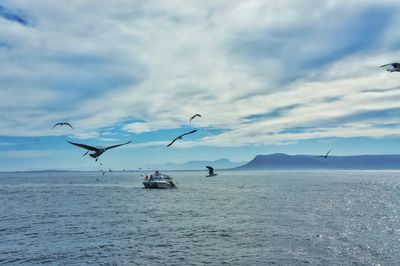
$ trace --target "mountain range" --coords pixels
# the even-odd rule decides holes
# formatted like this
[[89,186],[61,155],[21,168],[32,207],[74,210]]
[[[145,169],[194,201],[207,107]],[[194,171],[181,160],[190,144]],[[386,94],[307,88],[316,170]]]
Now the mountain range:
[[329,156],[325,158],[321,156],[305,155],[290,155],[279,153],[266,155],[258,155],[251,161],[241,166],[234,168],[233,170],[290,170],[313,169],[320,169],[367,170],[379,170],[400,169],[400,155],[367,155],[345,156]]
[[169,163],[154,165],[148,165],[147,164],[145,168],[142,169],[148,169],[148,168],[152,169],[167,170],[207,170],[205,167],[209,165],[216,169],[231,169],[246,164],[246,162],[233,162],[227,159],[218,159],[220,160],[208,161],[189,161],[184,163],[178,164],[180,163]]

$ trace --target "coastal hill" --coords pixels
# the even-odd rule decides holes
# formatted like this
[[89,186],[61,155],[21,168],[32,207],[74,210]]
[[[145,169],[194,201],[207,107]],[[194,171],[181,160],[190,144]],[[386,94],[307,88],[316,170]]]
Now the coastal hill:
[[290,155],[279,153],[266,155],[258,155],[248,163],[238,167],[234,168],[234,170],[275,170],[273,169],[288,170],[315,169],[331,169],[378,170],[400,169],[400,155],[368,155],[346,156],[328,156],[328,158],[310,155]]

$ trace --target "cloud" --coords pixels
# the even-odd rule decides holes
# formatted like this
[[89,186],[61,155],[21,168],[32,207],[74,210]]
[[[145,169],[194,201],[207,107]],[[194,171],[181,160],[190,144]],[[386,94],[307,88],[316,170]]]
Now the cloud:
[[[28,28],[0,22],[3,37],[0,42],[9,44],[8,49],[0,49],[0,120],[0,136],[38,136],[71,135],[79,139],[98,138],[111,141],[130,133],[142,135],[191,126],[204,130],[212,129],[218,132],[195,141],[182,142],[176,146],[210,145],[215,146],[236,146],[286,143],[309,138],[362,136],[381,137],[397,134],[396,127],[384,130],[380,126],[399,122],[393,115],[375,117],[377,113],[399,108],[397,87],[400,80],[396,73],[388,73],[377,67],[399,56],[399,47],[396,15],[400,8],[400,4],[395,1],[338,1],[327,3],[308,0],[273,3],[269,1],[179,1],[157,2],[115,0],[112,4],[92,0],[80,1],[46,1],[38,3],[27,1],[5,1],[11,10],[20,10],[35,22]],[[73,121],[75,131],[52,130],[51,126],[57,121]],[[203,117],[189,124],[189,116],[200,112]],[[142,145],[165,144],[159,137]],[[111,140],[103,130],[109,127],[115,127]]]
[[28,24],[27,20],[20,15],[14,11],[8,9],[3,6],[0,6],[0,17],[2,17],[7,20],[14,22],[16,22],[22,25],[27,26]]

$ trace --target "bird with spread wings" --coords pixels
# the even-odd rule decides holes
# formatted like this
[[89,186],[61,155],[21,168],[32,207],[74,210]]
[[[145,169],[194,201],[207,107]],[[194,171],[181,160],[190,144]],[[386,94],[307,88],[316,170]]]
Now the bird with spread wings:
[[98,158],[98,157],[106,151],[110,149],[125,145],[126,145],[132,142],[130,141],[129,141],[125,143],[114,145],[106,147],[98,146],[96,147],[84,144],[76,143],[72,142],[67,140],[67,142],[78,147],[89,150],[86,152],[92,151],[94,152],[88,155],[96,159],[97,162]]
[[167,145],[167,147],[171,146],[175,141],[179,139],[181,140],[183,136],[195,133],[196,131],[197,133],[197,130],[193,130],[189,132],[187,132],[177,137]]
[[333,150],[331,149],[324,155],[318,156],[321,157],[327,158],[329,153]]
[[386,70],[390,72],[400,72],[400,63],[396,62],[392,63],[386,64],[380,66],[380,67],[384,67],[391,66],[391,68],[387,68]]
[[203,117],[199,114],[197,114],[193,115],[190,119],[190,123],[192,120],[193,119],[197,117]]
[[57,126],[61,126],[66,125],[70,127],[72,130],[73,128],[73,127],[70,123],[66,122],[58,122],[60,123],[56,123],[53,127],[53,129]]

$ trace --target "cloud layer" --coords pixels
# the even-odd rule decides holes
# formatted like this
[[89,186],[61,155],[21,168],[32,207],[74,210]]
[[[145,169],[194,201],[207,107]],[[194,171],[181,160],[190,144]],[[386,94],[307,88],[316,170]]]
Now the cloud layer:
[[[400,76],[396,73],[388,73],[377,66],[399,59],[400,36],[397,29],[400,4],[396,1],[359,1],[355,0],[319,2],[309,0],[276,2],[256,0],[242,1],[137,1],[117,0],[112,3],[91,0],[79,1],[58,1],[8,0],[0,10],[0,121],[0,136],[44,136],[72,134],[52,129],[54,122],[69,121],[75,125],[74,138],[100,138],[113,140],[130,133],[137,135],[190,127],[188,120],[192,114],[200,113],[204,116],[192,125],[214,134],[204,134],[197,141],[178,142],[176,147],[187,147],[195,145],[236,146],[288,143],[298,140],[331,137],[352,137],[361,136],[377,138],[400,135],[400,120],[396,114],[400,111]],[[165,139],[156,139],[141,146],[165,144]],[[114,135],[107,136],[107,129],[111,127]]]

